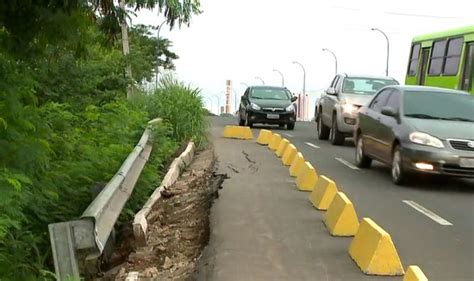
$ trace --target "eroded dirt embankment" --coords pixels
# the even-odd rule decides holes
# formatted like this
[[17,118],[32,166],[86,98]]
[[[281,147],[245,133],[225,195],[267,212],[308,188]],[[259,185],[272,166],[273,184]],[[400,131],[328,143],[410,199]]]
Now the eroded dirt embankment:
[[213,201],[218,195],[218,190],[226,176],[214,174],[215,157],[212,149],[208,149],[198,153],[192,163],[173,186],[167,187],[162,193],[161,197],[148,217],[149,225],[147,236],[147,247],[135,247],[126,260],[114,272],[118,272],[113,279],[118,280],[124,280],[129,272],[139,272],[139,280],[189,280],[196,267],[197,262],[203,249],[207,245],[209,238],[209,212]]

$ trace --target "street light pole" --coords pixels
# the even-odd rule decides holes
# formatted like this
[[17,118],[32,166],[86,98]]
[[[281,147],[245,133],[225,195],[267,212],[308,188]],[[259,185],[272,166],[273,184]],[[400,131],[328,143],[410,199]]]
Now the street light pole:
[[221,109],[220,103],[220,99],[218,95],[211,95],[217,99],[218,107],[217,114],[219,117],[220,113],[220,107]]
[[323,48],[322,51],[324,51],[328,52],[332,54],[335,60],[335,70],[337,76],[338,70],[338,63],[337,58],[335,54],[335,53],[330,50],[326,48]]
[[234,104],[235,112],[237,112],[238,108],[238,104],[237,106],[238,100],[238,96],[237,92],[233,89],[232,90],[234,94]]
[[256,76],[255,79],[260,80],[262,83],[262,85],[266,85],[265,84],[264,80],[260,77]]
[[[158,50],[158,54],[156,55],[159,55],[160,51],[160,40],[159,35],[161,28],[166,22],[166,20],[165,20],[160,24],[158,25],[157,32],[157,36]],[[158,85],[159,66],[159,61],[157,61],[156,70],[155,69],[156,74],[155,81],[155,90],[157,89]]]
[[279,73],[279,74],[281,77],[281,82],[283,88],[284,86],[284,77],[281,71],[277,70],[278,69],[273,69],[273,71]]
[[306,72],[304,66],[300,63],[296,61],[293,61],[293,64],[297,64],[298,65],[302,68],[303,72],[303,94],[305,94],[306,80]]
[[386,76],[388,76],[389,70],[389,60],[390,46],[389,39],[385,32],[377,28],[371,28],[372,31],[377,31],[381,33],[386,39],[387,44],[387,48],[386,69]]
[[[296,61],[293,61],[293,64],[297,64],[298,65],[302,68],[303,72],[303,100],[300,104],[300,100],[299,103],[300,105],[297,110],[298,110],[298,116],[300,116],[304,121],[305,115],[305,111],[306,89],[306,72],[304,66],[300,63]],[[301,116],[300,114],[301,112]]]

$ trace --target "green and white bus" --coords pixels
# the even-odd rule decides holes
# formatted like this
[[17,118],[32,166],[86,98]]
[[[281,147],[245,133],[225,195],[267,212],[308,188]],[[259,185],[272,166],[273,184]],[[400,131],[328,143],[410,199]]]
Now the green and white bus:
[[474,26],[465,27],[414,37],[412,43],[405,84],[410,85],[422,85],[439,87],[462,90],[474,94],[473,84],[474,68]]

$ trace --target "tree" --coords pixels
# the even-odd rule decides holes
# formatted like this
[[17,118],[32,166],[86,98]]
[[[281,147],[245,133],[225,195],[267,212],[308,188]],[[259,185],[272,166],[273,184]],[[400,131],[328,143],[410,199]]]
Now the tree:
[[172,43],[167,39],[154,37],[150,31],[150,26],[138,25],[131,28],[130,36],[131,52],[128,58],[132,66],[135,81],[139,83],[144,80],[151,81],[153,77],[153,73],[158,65],[166,69],[174,69],[174,65],[173,60],[178,59],[178,55],[171,51]]
[[[4,45],[13,53],[19,54],[21,58],[37,55],[41,48],[51,44],[55,45],[61,42],[67,42],[72,45],[80,45],[80,40],[84,25],[86,19],[96,23],[107,36],[107,42],[111,44],[117,39],[120,33],[120,23],[127,13],[121,9],[111,0],[39,0],[35,1],[27,0],[5,0],[0,2],[0,28],[8,34],[4,39],[8,39]],[[201,13],[199,0],[130,0],[127,5],[135,11],[157,8],[165,17],[171,29],[176,25],[189,24],[193,15]]]

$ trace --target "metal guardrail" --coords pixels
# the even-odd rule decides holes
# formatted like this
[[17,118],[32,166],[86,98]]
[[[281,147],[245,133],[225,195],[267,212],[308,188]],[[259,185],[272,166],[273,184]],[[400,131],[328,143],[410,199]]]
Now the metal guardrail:
[[118,171],[97,196],[84,212],[79,220],[50,224],[48,225],[56,275],[57,280],[70,280],[70,278],[80,278],[81,273],[87,273],[87,268],[97,261],[104,251],[105,246],[109,240],[115,224],[125,204],[132,193],[136,183],[150,155],[152,147],[149,141],[151,138],[151,126],[161,121],[161,119],[155,119],[149,122],[140,140],[133,150],[126,159]]

